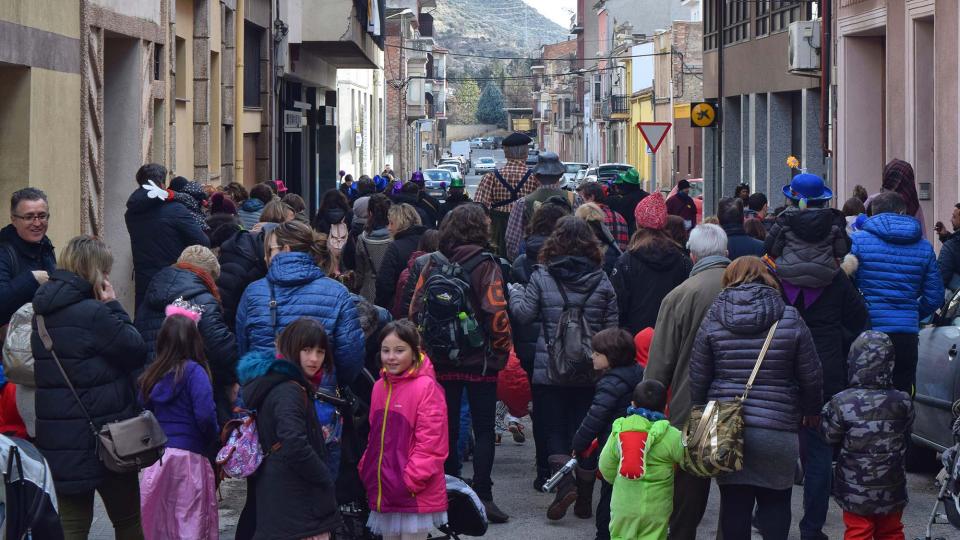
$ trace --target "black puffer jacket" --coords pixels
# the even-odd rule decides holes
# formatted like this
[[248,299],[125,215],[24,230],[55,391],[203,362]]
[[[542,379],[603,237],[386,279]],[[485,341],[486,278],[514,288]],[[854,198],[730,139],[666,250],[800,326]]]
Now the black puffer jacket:
[[235,370],[238,354],[235,336],[225,323],[220,303],[198,274],[190,270],[173,266],[163,270],[155,276],[148,289],[144,301],[137,310],[135,325],[143,337],[148,349],[148,362],[152,362],[156,354],[156,341],[161,327],[166,317],[165,308],[178,298],[200,305],[204,309],[198,328],[203,339],[204,351],[216,385],[223,386],[236,382]]
[[176,262],[184,249],[192,245],[201,245],[209,247],[209,239],[188,208],[178,201],[163,201],[149,198],[146,191],[138,188],[128,199],[125,219],[130,238],[134,266],[136,297],[136,305],[139,306],[154,275],[164,268]]
[[536,324],[542,326],[541,335],[537,338],[532,384],[553,384],[548,380],[547,371],[549,361],[545,336],[556,336],[557,326],[563,312],[564,304],[557,281],[562,284],[570,302],[584,306],[584,314],[595,332],[617,326],[617,302],[613,287],[599,265],[585,257],[573,256],[565,256],[552,259],[548,266],[537,265],[529,283],[524,287],[512,285],[509,297],[511,323],[523,325]]
[[768,286],[752,283],[726,289],[720,293],[705,317],[696,336],[689,367],[691,400],[694,405],[703,405],[709,400],[730,401],[742,395],[771,325],[776,321],[780,321],[771,344],[743,408],[745,426],[792,432],[798,431],[801,416],[817,415],[820,409],[822,380],[820,363],[809,331],[795,308],[785,305],[779,292]]
[[388,310],[392,310],[398,280],[401,274],[407,267],[411,254],[417,250],[421,236],[428,229],[421,225],[416,225],[395,234],[393,241],[387,248],[377,275],[376,286],[375,305],[383,307]]
[[846,222],[844,216],[838,210],[829,208],[808,210],[790,209],[781,214],[765,240],[765,250],[776,263],[780,278],[802,287],[824,287],[831,283],[835,274],[840,271],[839,261],[850,251],[850,240],[846,234]]
[[573,450],[578,453],[584,452],[596,437],[600,449],[604,448],[606,441],[610,434],[614,420],[621,417],[626,416],[626,410],[631,404],[633,389],[643,380],[643,368],[638,364],[610,369],[597,382],[592,404],[573,438]]
[[611,279],[615,289],[619,306],[620,326],[625,328],[633,335],[646,328],[655,326],[661,302],[665,296],[677,286],[688,278],[692,267],[692,262],[678,247],[672,246],[659,247],[655,243],[649,247],[623,253],[615,264]]
[[[33,276],[32,271],[43,271],[52,272],[56,266],[53,245],[46,236],[40,243],[33,244],[23,241],[18,234],[12,223],[0,230],[0,325],[7,324],[14,313],[24,304],[30,301],[40,285]],[[18,261],[11,261],[9,249],[3,246],[4,243],[10,245]]]
[[222,244],[218,258],[221,268],[221,274],[216,283],[220,292],[224,321],[232,333],[235,329],[237,309],[243,293],[249,284],[264,277],[267,270],[264,258],[264,233],[253,234],[244,230],[240,230]]
[[882,515],[901,511],[908,502],[904,457],[914,419],[913,404],[909,394],[893,389],[892,378],[894,349],[888,335],[870,330],[864,333],[853,343],[848,360],[850,388],[838,394],[822,409],[822,430],[829,443],[842,445],[834,476],[833,493],[838,503],[844,510],[861,515]]
[[270,453],[257,470],[254,481],[256,492],[256,539],[294,540],[311,537],[335,530],[341,524],[332,476],[325,463],[326,453],[322,431],[310,396],[310,385],[297,366],[283,359],[277,359],[273,353],[251,352],[240,360],[238,371],[244,403],[258,411],[257,426],[261,447],[266,449],[278,444],[279,448]]
[[616,212],[622,215],[627,223],[629,236],[632,236],[636,229],[635,216],[635,209],[638,203],[649,194],[637,185],[625,184],[620,184],[616,187],[619,193],[608,198],[607,205]]
[[[44,316],[56,353],[97,428],[109,422],[134,417],[137,413],[137,402],[131,373],[145,364],[147,346],[118,301],[104,303],[95,299],[92,286],[75,273],[56,269],[51,275],[49,282],[40,287],[33,300],[35,314]],[[96,455],[97,444],[88,423],[50,353],[44,348],[35,327],[31,340],[35,358],[36,394],[36,444],[51,466],[57,493],[71,495],[89,492],[98,487],[107,471]]]
[[[537,341],[541,330],[540,324],[536,322],[529,324],[520,324],[516,321],[511,321],[514,350],[523,368],[527,373],[529,378],[532,378]],[[539,256],[539,252],[547,237],[537,235],[533,235],[526,238],[525,243],[525,251],[514,260],[511,270],[510,282],[525,285],[529,283]]]

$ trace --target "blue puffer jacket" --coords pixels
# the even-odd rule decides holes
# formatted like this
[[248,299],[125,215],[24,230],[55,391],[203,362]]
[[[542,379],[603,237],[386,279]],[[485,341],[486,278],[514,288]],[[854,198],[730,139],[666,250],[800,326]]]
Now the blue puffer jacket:
[[917,334],[919,330],[919,321],[931,315],[943,303],[944,288],[933,248],[922,236],[920,222],[913,217],[888,213],[883,213],[872,217],[865,222],[862,230],[853,233],[851,254],[859,260],[859,268],[853,277],[867,304],[873,329],[881,332]]
[[[252,350],[274,352],[276,336],[289,324],[302,317],[312,317],[323,323],[329,338],[338,380],[346,385],[352,382],[363,368],[364,354],[364,335],[361,330],[357,310],[348,290],[340,283],[327,277],[307,253],[285,252],[273,257],[266,277],[251,283],[242,296],[237,312],[236,335],[241,356]],[[270,305],[271,288],[277,303],[275,329],[272,321]]]

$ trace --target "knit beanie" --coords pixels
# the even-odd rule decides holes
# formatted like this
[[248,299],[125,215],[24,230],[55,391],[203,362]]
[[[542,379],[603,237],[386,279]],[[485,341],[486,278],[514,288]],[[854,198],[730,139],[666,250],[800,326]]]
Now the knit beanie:
[[645,370],[648,363],[649,357],[649,353],[654,333],[654,329],[649,327],[645,328],[635,335],[634,341],[636,352],[636,360]]
[[226,214],[237,215],[237,209],[234,202],[222,192],[216,192],[211,196],[210,203],[210,211],[211,215],[216,214]]
[[636,226],[656,230],[662,230],[665,228],[667,219],[667,210],[663,197],[658,191],[643,198],[637,205],[634,211]]
[[199,245],[193,245],[184,249],[177,261],[179,263],[188,263],[203,269],[209,273],[214,280],[219,278],[221,270],[220,265],[216,257],[209,248]]

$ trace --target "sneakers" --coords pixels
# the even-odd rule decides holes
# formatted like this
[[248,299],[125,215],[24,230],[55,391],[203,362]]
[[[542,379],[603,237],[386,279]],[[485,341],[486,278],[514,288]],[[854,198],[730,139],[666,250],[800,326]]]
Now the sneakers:
[[499,433],[496,434],[495,442],[495,446],[500,446],[502,442],[502,435]]
[[500,524],[505,523],[509,520],[509,516],[500,509],[497,506],[492,500],[484,500],[483,502],[488,521],[494,524]]
[[525,436],[523,430],[523,426],[519,422],[511,421],[508,428],[513,437],[514,442],[518,444],[523,444],[525,441]]

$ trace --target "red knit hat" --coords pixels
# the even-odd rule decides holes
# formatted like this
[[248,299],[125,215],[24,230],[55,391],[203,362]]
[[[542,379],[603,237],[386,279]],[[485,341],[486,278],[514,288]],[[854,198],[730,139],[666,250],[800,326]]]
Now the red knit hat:
[[646,369],[649,357],[649,352],[654,334],[654,329],[649,327],[645,328],[635,335],[634,340],[636,351],[636,362]]
[[637,228],[641,227],[656,230],[661,230],[665,228],[667,219],[667,210],[663,197],[658,191],[642,199],[637,205],[634,212]]
[[209,206],[211,215],[216,214],[224,214],[237,215],[237,209],[234,202],[222,192],[216,192],[211,197]]

